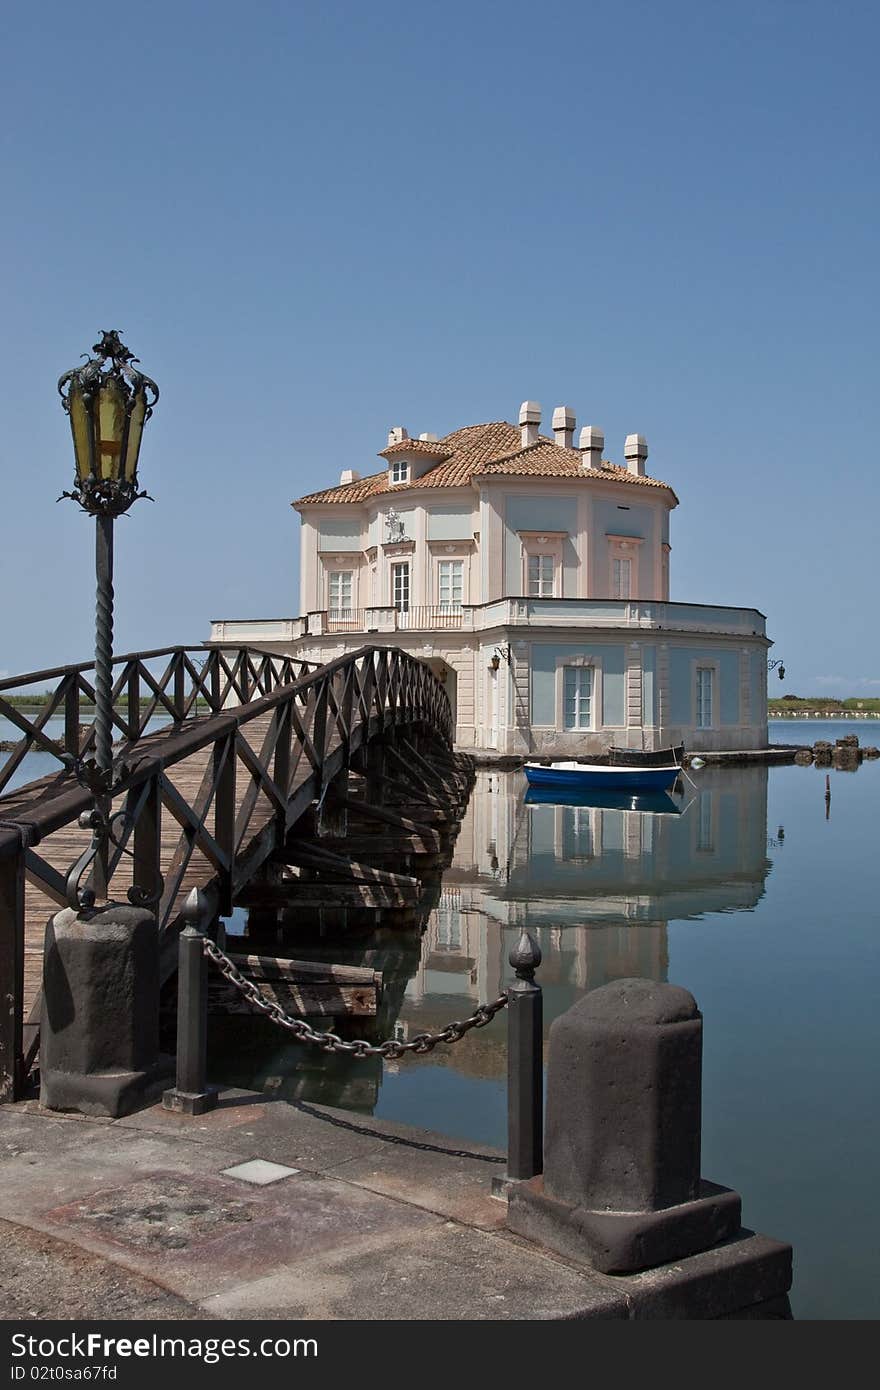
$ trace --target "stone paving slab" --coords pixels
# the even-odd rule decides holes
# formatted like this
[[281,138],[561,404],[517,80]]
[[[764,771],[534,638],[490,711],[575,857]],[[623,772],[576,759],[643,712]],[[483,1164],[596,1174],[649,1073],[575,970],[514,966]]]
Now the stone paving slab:
[[259,1189],[221,1176],[188,1177],[158,1171],[141,1180],[106,1188],[101,1186],[86,1197],[45,1212],[42,1220],[69,1240],[87,1239],[90,1247],[148,1274],[160,1259],[162,1285],[196,1304],[238,1284],[274,1275],[307,1259],[320,1264],[331,1253],[343,1261],[366,1242],[421,1241],[426,1228],[439,1223],[439,1218],[400,1203],[391,1203],[370,1193],[319,1177],[301,1174]]
[[242,1157],[258,1157],[313,1171],[323,1171],[354,1158],[364,1157],[382,1149],[383,1142],[373,1129],[363,1127],[346,1112],[341,1112],[343,1122],[334,1124],[309,1107],[304,1108],[281,1101],[260,1099],[256,1101],[246,1094],[241,1097],[224,1093],[218,1108],[195,1118],[155,1106],[114,1122],[114,1127],[145,1133],[159,1132],[197,1144],[218,1143]]
[[208,1315],[147,1279],[78,1247],[25,1227],[0,1222],[0,1316],[6,1320],[86,1320],[97,1312],[120,1319],[141,1318],[160,1320],[197,1319]]
[[238,1287],[204,1303],[206,1311],[214,1316],[309,1319],[430,1320],[514,1320],[627,1319],[628,1303],[623,1293],[593,1286],[582,1274],[485,1232],[468,1229],[451,1221],[425,1228],[418,1241],[392,1237],[377,1245],[329,1251],[323,1259],[310,1259],[280,1273]]
[[503,1171],[503,1166],[483,1164],[473,1159],[403,1148],[387,1148],[366,1158],[349,1160],[331,1171],[347,1182],[424,1208],[476,1228],[494,1229],[503,1227],[506,1219],[506,1203],[492,1197],[490,1188],[492,1177]]

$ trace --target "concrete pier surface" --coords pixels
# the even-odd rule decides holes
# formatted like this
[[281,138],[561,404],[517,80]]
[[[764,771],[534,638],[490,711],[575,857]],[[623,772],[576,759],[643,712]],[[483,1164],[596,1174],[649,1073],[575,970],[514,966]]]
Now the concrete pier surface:
[[323,1106],[286,1102],[247,1092],[223,1091],[217,1109],[195,1118],[156,1106],[117,1120],[49,1112],[33,1101],[0,1106],[0,1315],[7,1318],[190,1318],[502,1320],[645,1319],[788,1316],[784,1246],[746,1230],[705,1253],[642,1273],[614,1277],[576,1266],[506,1230],[507,1204],[491,1196],[491,1177],[504,1171],[504,1155],[485,1147]]

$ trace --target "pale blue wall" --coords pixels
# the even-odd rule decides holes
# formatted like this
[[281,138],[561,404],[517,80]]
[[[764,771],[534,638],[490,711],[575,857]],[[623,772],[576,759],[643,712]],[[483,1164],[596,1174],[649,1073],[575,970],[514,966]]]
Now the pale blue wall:
[[533,643],[531,650],[532,690],[531,695],[531,721],[534,726],[553,727],[556,721],[556,693],[555,686],[557,662],[573,656],[591,656],[601,669],[603,698],[602,723],[606,726],[621,727],[624,723],[625,654],[623,645],[552,643]]
[[623,726],[625,722],[625,655],[623,645],[603,649],[603,725],[608,726]]
[[336,550],[342,552],[356,551],[361,549],[361,519],[357,518],[328,517],[320,520],[318,527],[318,551]]
[[504,564],[505,568],[502,595],[517,595],[523,592],[520,539],[517,532],[524,530],[539,531],[544,528],[550,531],[562,531],[571,533],[563,543],[563,597],[576,597],[578,557],[572,537],[577,532],[577,497],[573,495],[515,495],[504,498]]
[[643,668],[642,683],[642,695],[643,705],[642,722],[647,725],[654,725],[657,721],[655,715],[656,661],[656,648],[652,646],[645,646],[642,650],[642,664]]
[[693,725],[695,718],[693,672],[695,663],[718,662],[718,684],[721,688],[716,690],[717,711],[715,723],[722,725],[736,725],[740,724],[739,703],[739,668],[737,652],[721,649],[690,647],[685,648],[669,647],[670,710],[669,719],[672,724]]
[[750,681],[751,697],[750,701],[751,715],[751,723],[756,724],[762,724],[764,718],[762,702],[763,696],[762,673],[762,663],[765,659],[762,649],[752,650],[750,665]]
[[444,506],[427,508],[427,539],[432,540],[472,540],[474,527],[471,508],[459,506]]
[[647,547],[653,540],[655,514],[652,508],[632,505],[627,509],[611,501],[598,500],[593,503],[593,512],[595,533],[602,538],[608,533],[643,538]]

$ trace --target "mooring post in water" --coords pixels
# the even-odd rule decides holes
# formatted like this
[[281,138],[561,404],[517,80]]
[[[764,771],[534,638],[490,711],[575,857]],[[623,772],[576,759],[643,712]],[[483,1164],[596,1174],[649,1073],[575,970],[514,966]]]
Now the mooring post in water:
[[186,901],[182,914],[186,925],[179,938],[176,1086],[163,1094],[164,1108],[198,1116],[217,1104],[217,1090],[207,1085],[207,962],[204,952],[205,929],[211,912],[210,898],[199,889],[193,889]]
[[516,974],[516,980],[508,989],[508,1148],[506,1173],[492,1180],[493,1194],[503,1196],[511,1183],[533,1177],[543,1171],[543,1021],[542,990],[533,977],[542,959],[540,946],[524,928],[518,941],[509,954],[509,961]]
[[830,781],[830,774],[826,774],[825,784],[825,812],[826,820],[830,819],[831,794]]

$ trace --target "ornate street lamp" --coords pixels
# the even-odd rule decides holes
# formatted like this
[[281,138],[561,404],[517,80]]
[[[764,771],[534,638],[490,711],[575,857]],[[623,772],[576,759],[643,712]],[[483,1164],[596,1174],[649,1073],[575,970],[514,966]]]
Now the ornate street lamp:
[[[76,468],[73,490],[63,493],[96,520],[95,763],[79,771],[96,797],[96,809],[85,818],[83,826],[93,828],[94,842],[88,862],[96,860],[95,885],[99,893],[106,894],[108,820],[113,779],[112,756],[113,525],[115,518],[126,513],[135,500],[149,495],[139,490],[137,470],[143,431],[159,395],[157,384],[134,367],[138,360],[122,342],[118,330],[104,331],[86,363],[63,374],[57,383],[63,406],[70,419]],[[96,896],[89,890],[78,890],[78,881],[87,865],[81,862],[71,873],[69,895],[73,906],[90,906]]]
[[768,660],[767,664],[768,668],[768,672],[778,668],[778,676],[780,680],[784,680],[785,676],[785,668],[781,658],[774,660]]

